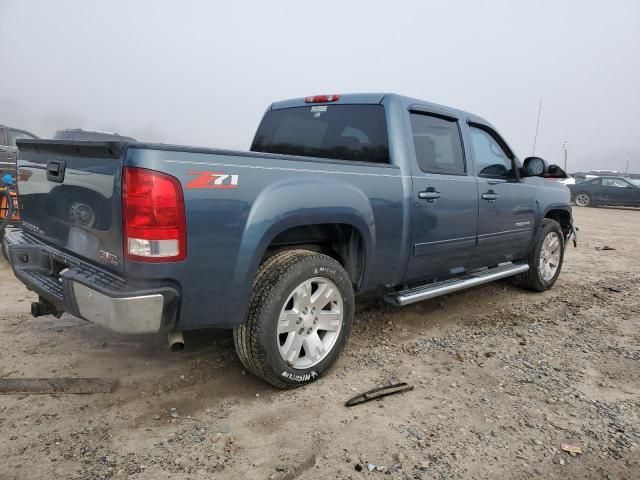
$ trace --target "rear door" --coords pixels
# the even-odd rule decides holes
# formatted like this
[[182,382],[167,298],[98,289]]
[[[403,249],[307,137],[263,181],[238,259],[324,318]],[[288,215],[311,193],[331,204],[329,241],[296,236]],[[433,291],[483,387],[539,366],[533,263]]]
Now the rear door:
[[515,156],[495,130],[489,126],[477,123],[468,123],[475,174],[477,179],[479,208],[478,217],[478,242],[474,259],[474,266],[487,266],[523,258],[527,253],[533,233],[535,214],[535,187],[528,184],[527,179],[519,180],[518,175],[518,165]]
[[463,272],[467,267],[476,242],[478,196],[476,180],[469,174],[463,147],[459,119],[430,108],[421,106],[415,107],[409,112],[414,158],[412,165],[413,188],[412,207],[412,250],[405,278],[406,282],[449,275]]
[[637,194],[640,190],[624,179],[618,178],[603,177],[601,180],[603,189],[606,193],[606,199],[610,204],[628,205],[632,205],[638,201]]

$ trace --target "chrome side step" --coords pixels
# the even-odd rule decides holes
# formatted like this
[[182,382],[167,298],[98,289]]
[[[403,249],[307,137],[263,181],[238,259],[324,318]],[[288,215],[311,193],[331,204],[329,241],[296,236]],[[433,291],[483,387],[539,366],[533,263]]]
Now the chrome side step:
[[453,279],[426,285],[407,290],[390,293],[384,296],[384,300],[388,303],[399,306],[402,306],[472,287],[525,272],[529,269],[529,265],[525,264],[508,264],[489,269],[478,271]]

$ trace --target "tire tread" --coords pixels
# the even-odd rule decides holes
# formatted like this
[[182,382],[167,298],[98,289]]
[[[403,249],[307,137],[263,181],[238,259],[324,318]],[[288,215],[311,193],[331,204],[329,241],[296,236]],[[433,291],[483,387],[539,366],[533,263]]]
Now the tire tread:
[[[516,284],[529,290],[540,292],[547,290],[550,286],[545,286],[540,279],[538,271],[538,260],[542,240],[548,231],[550,227],[559,231],[562,243],[564,241],[560,224],[555,220],[548,218],[544,218],[541,224],[537,235],[536,242],[526,260],[530,267],[527,271],[517,275],[514,278]],[[559,268],[563,265],[561,261]],[[565,248],[563,243],[562,248]]]
[[268,369],[266,365],[266,351],[260,346],[259,337],[261,330],[261,320],[268,305],[281,299],[275,297],[272,293],[278,281],[289,271],[299,266],[299,264],[308,261],[312,258],[322,257],[325,262],[333,264],[337,268],[343,269],[338,262],[329,256],[306,250],[296,249],[282,251],[271,256],[260,266],[254,281],[245,322],[235,329],[233,335],[237,353],[242,363],[248,371],[267,382],[279,388],[288,388],[301,385],[301,384],[288,382]]

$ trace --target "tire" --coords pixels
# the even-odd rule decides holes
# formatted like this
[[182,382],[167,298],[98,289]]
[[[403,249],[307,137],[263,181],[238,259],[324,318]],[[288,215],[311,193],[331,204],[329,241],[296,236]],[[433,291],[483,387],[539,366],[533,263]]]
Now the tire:
[[8,255],[4,245],[3,239],[4,235],[4,230],[0,230],[0,252],[5,261],[9,262]]
[[588,207],[592,205],[592,198],[590,194],[586,192],[578,192],[574,197],[574,201],[577,206],[582,207]]
[[[540,227],[535,244],[527,259],[529,270],[515,277],[517,285],[536,292],[542,292],[552,287],[560,274],[563,262],[565,246],[563,232],[558,222],[552,219],[544,218]],[[547,245],[544,241],[549,242],[549,237],[557,239],[557,257],[553,256],[557,263],[553,269],[548,270],[545,266],[551,264],[551,261],[545,262],[542,258],[545,253]]]
[[[339,357],[347,341],[351,328],[355,308],[353,287],[347,273],[339,263],[329,256],[305,250],[288,250],[276,254],[266,260],[259,268],[250,297],[247,317],[244,323],[234,330],[234,342],[238,356],[246,369],[263,380],[279,388],[292,388],[301,386],[322,377]],[[316,293],[315,304],[310,304]],[[296,356],[297,345],[301,345]]]
[[13,199],[10,194],[8,190],[4,189],[5,190],[0,190],[0,205],[5,205],[6,211],[0,211],[2,214],[2,218],[0,218],[0,232],[4,232],[4,230],[9,223],[10,223],[14,213],[14,208]]

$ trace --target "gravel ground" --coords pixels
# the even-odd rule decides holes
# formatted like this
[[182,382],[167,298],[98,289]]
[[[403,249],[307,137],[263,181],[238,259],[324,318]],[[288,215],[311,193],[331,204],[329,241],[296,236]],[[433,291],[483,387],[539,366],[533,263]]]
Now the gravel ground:
[[[278,391],[245,373],[235,355],[229,332],[205,331],[186,335],[187,349],[179,354],[169,352],[162,336],[121,336],[69,316],[32,318],[27,312],[33,297],[14,279],[6,263],[0,262],[0,378],[73,376],[118,377],[121,383],[114,393],[89,395],[0,395],[0,479],[163,479],[238,478],[245,479],[390,478],[409,479],[506,478],[577,478],[640,479],[640,211],[619,209],[576,209],[575,215],[580,231],[580,247],[568,249],[564,271],[553,290],[537,295],[500,282],[395,310],[374,301],[360,302],[348,349],[327,377],[300,390]],[[343,403],[354,394],[394,381],[407,381],[416,387],[413,391],[349,409]],[[561,450],[561,442],[579,446],[584,453],[573,456]],[[594,248],[606,244],[617,250],[603,252]]]

